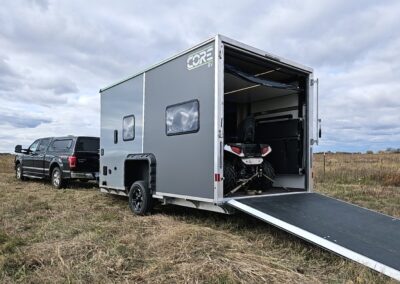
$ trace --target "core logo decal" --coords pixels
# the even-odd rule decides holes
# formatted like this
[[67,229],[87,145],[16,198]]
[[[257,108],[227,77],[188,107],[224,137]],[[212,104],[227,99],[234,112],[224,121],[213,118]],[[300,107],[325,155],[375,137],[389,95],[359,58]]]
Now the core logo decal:
[[190,55],[189,56],[187,60],[187,68],[188,70],[192,70],[199,67],[207,64],[208,67],[211,67],[213,64],[213,45],[202,50],[197,52]]

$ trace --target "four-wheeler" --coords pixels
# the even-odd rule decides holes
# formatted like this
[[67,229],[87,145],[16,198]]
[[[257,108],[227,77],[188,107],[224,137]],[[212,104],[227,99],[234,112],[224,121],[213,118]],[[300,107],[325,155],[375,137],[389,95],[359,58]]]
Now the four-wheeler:
[[229,143],[225,144],[224,149],[225,156],[224,161],[224,195],[230,195],[236,192],[240,189],[245,189],[248,194],[256,193],[261,194],[263,190],[271,188],[275,177],[274,167],[264,158],[273,151],[268,144],[257,144],[254,142],[255,138],[255,126],[256,122],[254,116],[249,116],[243,121],[239,127],[239,132],[238,139],[242,142],[236,143]]

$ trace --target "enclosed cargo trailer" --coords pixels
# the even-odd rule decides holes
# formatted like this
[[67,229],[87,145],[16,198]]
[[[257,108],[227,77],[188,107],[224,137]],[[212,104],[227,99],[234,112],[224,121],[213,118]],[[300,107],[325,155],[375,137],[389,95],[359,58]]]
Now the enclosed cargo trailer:
[[[149,210],[154,201],[225,213],[241,210],[330,250],[371,267],[400,280],[400,229],[399,220],[370,211],[366,215],[357,207],[312,192],[312,146],[318,141],[319,119],[313,110],[315,82],[312,69],[222,36],[217,36],[128,78],[101,90],[101,120],[100,191],[108,193],[129,196],[129,204],[134,213],[144,214]],[[368,246],[390,251],[379,259],[368,253]],[[364,216],[370,231],[366,232],[365,227],[354,227],[354,216]],[[337,232],[339,224],[344,230],[340,236],[350,241],[344,242],[329,238]],[[323,231],[309,227],[310,223],[317,224],[313,218],[325,226]],[[331,214],[340,209],[343,216],[335,223]],[[357,241],[356,234],[363,235],[364,242]],[[295,216],[305,216],[300,221]],[[378,242],[387,244],[379,247]],[[388,241],[388,233],[393,237]],[[382,230],[374,235],[376,229]]]

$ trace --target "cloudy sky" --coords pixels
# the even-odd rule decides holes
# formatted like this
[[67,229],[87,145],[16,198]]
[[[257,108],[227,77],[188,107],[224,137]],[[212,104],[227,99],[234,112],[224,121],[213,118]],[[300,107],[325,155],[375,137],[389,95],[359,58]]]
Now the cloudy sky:
[[320,115],[323,120],[323,138],[317,150],[352,151],[378,150],[390,147],[400,147],[400,1],[304,1],[139,1],[85,1],[18,0],[3,2],[0,8],[0,152],[12,152],[15,144],[29,145],[36,137],[71,134],[82,135],[99,135],[99,89],[108,85],[219,33],[314,68],[316,75],[320,80]]

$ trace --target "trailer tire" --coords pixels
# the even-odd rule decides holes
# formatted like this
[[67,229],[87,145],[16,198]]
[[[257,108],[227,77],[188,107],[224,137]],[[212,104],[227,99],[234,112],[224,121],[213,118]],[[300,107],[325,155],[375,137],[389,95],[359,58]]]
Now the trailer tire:
[[224,162],[224,181],[223,185],[224,189],[224,194],[226,194],[233,190],[236,186],[237,182],[237,177],[235,169],[234,164],[230,159],[226,159]]
[[136,215],[145,215],[151,212],[153,205],[153,199],[149,189],[145,181],[137,181],[132,184],[132,185],[129,192],[129,206],[132,212]]
[[[264,174],[270,178],[273,179],[275,179],[275,171],[273,167],[268,161],[264,161],[263,166],[263,174]],[[273,182],[265,177],[263,177],[262,182],[262,186],[267,189],[271,188],[273,184]]]

